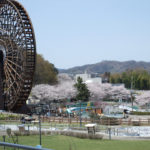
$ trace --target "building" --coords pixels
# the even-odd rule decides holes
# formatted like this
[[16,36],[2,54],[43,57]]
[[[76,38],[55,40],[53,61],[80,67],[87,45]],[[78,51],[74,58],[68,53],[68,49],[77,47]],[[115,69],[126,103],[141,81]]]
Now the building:
[[77,83],[77,79],[78,77],[82,78],[83,82],[86,83],[91,83],[95,82],[98,83],[102,83],[102,78],[99,76],[100,77],[96,76],[92,75],[92,74],[85,73],[83,74],[76,74],[75,76],[75,80]]

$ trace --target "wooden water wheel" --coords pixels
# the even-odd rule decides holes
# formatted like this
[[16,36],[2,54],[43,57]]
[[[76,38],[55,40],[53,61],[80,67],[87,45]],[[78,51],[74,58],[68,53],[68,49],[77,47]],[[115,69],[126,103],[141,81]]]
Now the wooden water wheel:
[[0,0],[0,109],[10,110],[14,112],[15,112],[19,111],[22,106],[25,105],[29,95],[32,87],[33,77],[35,69],[36,55],[36,49],[35,38],[33,29],[32,24],[28,15],[26,11],[22,5],[18,2],[15,0]]

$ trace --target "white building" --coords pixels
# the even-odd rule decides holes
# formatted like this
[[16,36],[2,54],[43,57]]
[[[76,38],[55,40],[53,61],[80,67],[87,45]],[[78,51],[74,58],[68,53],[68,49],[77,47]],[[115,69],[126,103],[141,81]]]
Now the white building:
[[81,77],[84,83],[91,83],[95,82],[102,83],[102,78],[100,77],[92,77],[91,74],[83,73],[85,74],[76,74],[75,79],[76,83],[77,82],[77,78],[80,77]]

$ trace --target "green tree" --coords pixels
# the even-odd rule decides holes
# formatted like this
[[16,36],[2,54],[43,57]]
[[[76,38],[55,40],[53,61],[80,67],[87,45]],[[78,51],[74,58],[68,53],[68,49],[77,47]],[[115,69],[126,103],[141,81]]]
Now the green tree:
[[115,73],[116,74],[111,74],[110,81],[112,83],[124,83],[126,88],[131,88],[131,81],[133,85],[134,90],[135,89],[140,90],[150,90],[150,73],[148,71],[141,69],[137,69],[133,70],[128,70],[119,74]]
[[110,83],[114,83],[113,84],[115,83],[115,79],[113,75],[111,75],[110,79]]
[[74,85],[77,90],[78,94],[77,92],[76,100],[87,101],[89,100],[90,94],[89,90],[88,89],[86,84],[84,83],[83,82],[82,78],[80,77],[77,78],[77,83]]
[[56,84],[57,82],[57,76],[58,72],[54,65],[45,60],[42,55],[37,54],[36,68],[34,80],[34,84]]

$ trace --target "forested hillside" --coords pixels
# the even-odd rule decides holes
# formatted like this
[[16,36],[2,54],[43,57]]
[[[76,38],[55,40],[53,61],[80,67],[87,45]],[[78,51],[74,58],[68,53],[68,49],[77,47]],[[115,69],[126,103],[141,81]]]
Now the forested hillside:
[[137,69],[144,69],[148,71],[149,73],[150,71],[150,62],[138,61],[139,62],[135,61],[126,61],[122,62],[118,61],[104,61],[94,64],[90,64],[82,66],[79,66],[67,69],[59,69],[59,72],[62,73],[68,73],[73,74],[84,73],[86,71],[89,73],[97,73],[102,74],[106,72],[115,73],[120,73],[130,69],[130,70]]
[[58,72],[54,65],[49,62],[43,58],[43,56],[39,54],[37,54],[36,68],[34,80],[34,84],[52,84],[50,85],[57,83],[57,76]]

